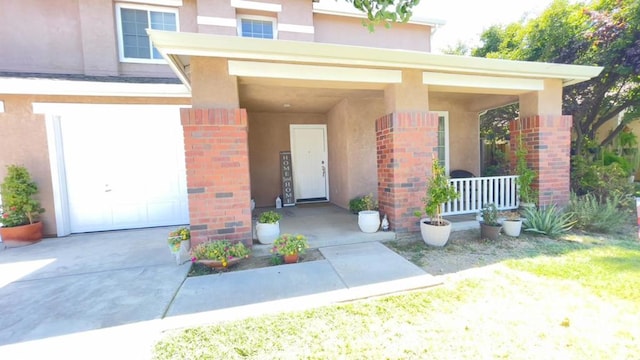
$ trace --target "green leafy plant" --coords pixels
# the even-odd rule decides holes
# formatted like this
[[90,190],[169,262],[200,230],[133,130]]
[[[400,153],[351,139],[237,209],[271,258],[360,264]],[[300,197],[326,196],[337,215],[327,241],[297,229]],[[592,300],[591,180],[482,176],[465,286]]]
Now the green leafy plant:
[[168,238],[168,244],[172,251],[178,251],[180,247],[180,243],[190,239],[190,230],[185,227],[181,227],[176,230],[170,232]]
[[260,214],[258,222],[262,223],[274,224],[277,223],[282,217],[282,215],[275,211],[271,210],[272,211],[267,211]]
[[273,246],[271,250],[272,253],[281,255],[285,255],[304,254],[309,246],[308,243],[307,237],[301,234],[283,234],[274,241]]
[[25,167],[16,165],[9,165],[7,168],[7,174],[0,186],[0,195],[2,199],[0,222],[4,227],[12,227],[36,223],[39,215],[45,211],[40,205],[39,201],[32,197],[38,193],[38,187]]
[[378,202],[373,198],[373,194],[369,192],[369,194],[363,197],[362,201],[364,208],[363,210],[376,210],[378,207]]
[[546,235],[550,237],[557,237],[565,233],[571,229],[575,223],[575,221],[572,214],[560,211],[555,204],[538,208],[535,207],[525,208],[524,213],[525,218],[523,222],[523,229],[526,231]]
[[228,240],[212,240],[197,245],[191,250],[192,260],[194,262],[198,260],[213,260],[220,261],[223,267],[228,266],[229,261],[238,258],[247,258],[251,252],[242,242],[236,242],[234,243]]
[[537,193],[532,187],[533,181],[536,176],[536,172],[529,168],[527,162],[527,157],[528,151],[522,140],[522,136],[518,136],[518,144],[516,152],[516,167],[515,171],[518,176],[517,182],[520,202],[529,203],[536,203]]
[[[448,176],[446,176],[444,167],[440,165],[436,156],[434,154],[432,165],[432,175],[428,182],[427,186],[426,195],[423,199],[425,206],[424,211],[430,218],[431,225],[445,226],[445,222],[442,218],[442,205],[449,201],[457,199],[459,195],[454,186],[450,184]],[[413,214],[418,217],[422,216],[423,212],[417,211]]]
[[498,212],[497,208],[494,203],[490,203],[485,205],[485,207],[481,210],[481,214],[483,219],[483,221],[486,225],[493,226],[498,226],[500,225],[498,221]]
[[[634,193],[633,184],[629,182],[627,174],[623,168],[617,163],[613,163],[609,165],[604,165],[602,161],[592,160],[582,156],[574,156],[573,161],[571,175],[571,186],[573,191],[580,196],[589,193],[593,194],[598,199],[606,199],[616,195],[625,195]],[[622,198],[623,202],[622,206],[627,206],[632,204],[626,203],[626,198]]]
[[349,209],[352,213],[356,214],[360,211],[366,210],[365,209],[365,205],[363,200],[364,198],[363,196],[359,196],[354,198],[350,200],[349,205]]
[[572,192],[570,198],[570,202],[567,211],[572,214],[576,222],[574,227],[584,230],[605,233],[610,233],[615,231],[624,223],[626,218],[620,209],[623,195],[613,195],[601,200],[597,198],[594,194],[587,194],[579,196]]

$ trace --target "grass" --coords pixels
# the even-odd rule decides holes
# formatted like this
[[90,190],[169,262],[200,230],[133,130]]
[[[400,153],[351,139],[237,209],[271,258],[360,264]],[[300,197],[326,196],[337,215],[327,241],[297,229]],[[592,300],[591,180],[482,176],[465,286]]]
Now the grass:
[[[640,244],[636,239],[621,240],[573,234],[570,242],[536,238],[523,241],[531,246],[517,246],[512,239],[503,242],[482,244],[485,253],[497,252],[499,260],[487,266],[445,276],[445,284],[435,288],[304,311],[265,316],[173,332],[155,346],[155,359],[209,359],[214,358],[237,359],[381,359],[447,358],[466,359],[543,359],[552,358],[571,359],[594,358],[629,359],[640,358]],[[416,254],[446,256],[454,250],[421,248],[414,243],[404,247],[419,263],[422,257]],[[517,255],[505,260],[503,252],[512,250]],[[480,248],[471,246],[469,241],[463,251]]]

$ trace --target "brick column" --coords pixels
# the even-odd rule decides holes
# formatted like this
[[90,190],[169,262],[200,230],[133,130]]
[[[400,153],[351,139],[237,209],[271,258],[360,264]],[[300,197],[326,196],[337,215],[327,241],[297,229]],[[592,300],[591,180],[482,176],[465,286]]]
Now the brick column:
[[[553,203],[563,206],[569,203],[570,183],[570,151],[572,116],[559,116],[534,116],[512,121],[510,125],[510,132],[511,136],[510,147],[511,151],[514,155],[518,145],[518,139],[520,135],[528,151],[527,162],[530,168],[535,171],[537,175],[532,185],[538,192],[538,204],[545,206]],[[515,156],[512,156],[512,167],[515,163]]]
[[415,210],[424,210],[423,199],[425,197],[427,180],[431,172],[432,154],[437,146],[438,117],[436,113],[420,112],[394,112],[376,120],[377,163],[378,183],[378,199],[381,213],[387,214],[391,229],[399,233],[419,231],[418,220],[414,215]]
[[181,119],[184,132],[190,221],[192,236],[192,246],[210,239],[242,240],[248,246],[252,246],[251,225],[249,162],[248,148],[247,115],[245,109],[181,109]]

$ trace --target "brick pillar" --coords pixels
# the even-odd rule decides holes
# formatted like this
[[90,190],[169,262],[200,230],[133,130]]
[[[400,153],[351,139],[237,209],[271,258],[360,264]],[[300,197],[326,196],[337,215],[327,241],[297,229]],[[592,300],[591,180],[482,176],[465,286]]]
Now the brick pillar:
[[[518,145],[518,139],[520,135],[528,151],[527,162],[530,168],[535,171],[537,175],[532,185],[538,192],[538,204],[545,206],[553,203],[563,206],[569,203],[570,183],[570,151],[572,116],[559,116],[534,116],[512,121],[510,125],[510,132],[511,136],[510,147],[511,151],[514,155]],[[512,156],[512,167],[515,163],[515,156]]]
[[190,221],[192,236],[192,246],[210,239],[242,240],[248,246],[252,246],[251,225],[249,159],[248,148],[247,115],[245,109],[181,109],[181,119],[184,132]]
[[376,119],[377,164],[378,182],[378,199],[381,213],[387,214],[391,229],[399,233],[419,231],[418,220],[414,214],[415,210],[424,210],[423,200],[425,196],[427,179],[431,174],[432,154],[437,146],[438,117],[436,113],[420,112],[395,112]]

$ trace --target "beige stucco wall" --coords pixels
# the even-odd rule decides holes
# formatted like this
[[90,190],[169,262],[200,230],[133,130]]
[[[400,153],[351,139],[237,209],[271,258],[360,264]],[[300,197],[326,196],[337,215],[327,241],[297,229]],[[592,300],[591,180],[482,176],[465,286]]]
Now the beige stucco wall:
[[[316,42],[356,45],[385,48],[412,50],[430,52],[430,27],[422,25],[397,23],[392,25],[390,29],[380,26],[376,27],[374,32],[369,32],[368,28],[362,25],[362,20],[358,18],[320,14],[314,14],[315,38]],[[344,35],[349,33],[349,37]]]
[[328,134],[330,189],[331,202],[341,207],[348,208],[349,200],[354,197],[377,192],[377,162],[376,143],[375,120],[385,114],[385,107],[383,99],[361,99],[349,98],[341,101],[327,114]]
[[468,104],[463,101],[450,99],[445,95],[443,96],[437,95],[430,95],[429,103],[431,111],[447,111],[449,116],[449,148],[450,170],[462,169],[472,172],[475,176],[480,176],[480,163],[479,116],[478,112],[468,110]]
[[294,124],[326,124],[326,116],[322,114],[311,114],[301,113],[297,114],[279,113],[261,113],[248,111],[249,131],[249,145],[251,188],[251,195],[255,200],[257,206],[275,206],[275,198],[281,194],[281,185],[279,155],[280,151],[290,151],[290,138],[289,125]]

